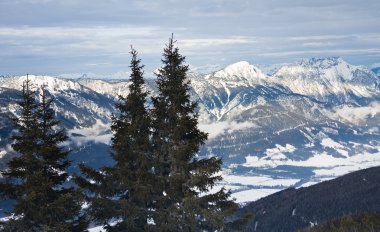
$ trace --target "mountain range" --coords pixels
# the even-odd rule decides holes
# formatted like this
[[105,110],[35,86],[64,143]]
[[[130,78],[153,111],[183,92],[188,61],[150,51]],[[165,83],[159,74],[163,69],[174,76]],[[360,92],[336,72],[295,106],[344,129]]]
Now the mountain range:
[[[242,203],[255,200],[288,187],[296,188],[311,185],[356,170],[380,164],[380,77],[375,71],[363,66],[352,65],[339,58],[314,58],[276,68],[270,75],[266,74],[257,67],[244,61],[230,65],[218,71],[207,74],[192,72],[188,73],[192,99],[198,102],[199,128],[209,133],[209,139],[198,155],[199,157],[216,156],[223,158],[224,185],[231,189],[238,202]],[[77,171],[76,164],[84,162],[94,167],[113,164],[108,151],[112,135],[110,128],[110,119],[119,95],[124,96],[128,94],[129,81],[85,78],[65,79],[48,76],[28,76],[36,90],[43,86],[55,100],[54,105],[58,118],[67,129],[70,141],[62,145],[70,147],[73,151],[70,157],[75,161],[71,171]],[[26,76],[0,77],[0,167],[4,168],[8,159],[14,155],[10,146],[10,136],[13,129],[9,117],[18,114],[18,109],[15,103],[19,98],[22,82],[26,80]],[[153,95],[157,94],[154,80],[148,79],[146,85],[147,90]]]

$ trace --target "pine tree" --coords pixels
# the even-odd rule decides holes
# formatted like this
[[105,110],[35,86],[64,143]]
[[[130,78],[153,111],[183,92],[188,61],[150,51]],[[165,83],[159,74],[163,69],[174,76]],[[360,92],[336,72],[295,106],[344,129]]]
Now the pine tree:
[[15,119],[15,125],[18,130],[18,134],[12,137],[15,141],[12,146],[15,151],[19,153],[19,156],[12,159],[8,164],[8,170],[2,172],[6,179],[6,182],[0,184],[0,190],[3,196],[16,201],[14,209],[14,217],[5,224],[3,230],[6,231],[84,231],[87,227],[87,223],[80,215],[82,199],[80,193],[72,188],[65,188],[64,185],[68,176],[66,170],[70,164],[67,158],[68,152],[62,149],[59,144],[67,140],[67,137],[64,130],[57,130],[58,121],[54,119],[54,112],[52,109],[52,100],[47,98],[46,92],[42,89],[41,102],[38,104],[35,99],[35,92],[30,89],[30,81],[23,82],[22,99],[19,103],[21,110],[21,115],[20,119]]
[[131,70],[129,92],[126,98],[120,97],[120,103],[115,106],[118,111],[118,115],[112,117],[112,123],[111,128],[114,133],[112,140],[112,156],[116,163],[113,167],[109,167],[103,168],[100,172],[84,166],[81,167],[82,171],[88,179],[94,180],[91,184],[83,178],[78,178],[79,184],[88,189],[94,194],[91,200],[91,206],[89,213],[95,221],[103,222],[106,226],[107,231],[144,231],[149,230],[150,225],[147,223],[150,218],[149,208],[151,208],[152,197],[151,197],[153,177],[150,148],[150,120],[146,106],[146,98],[148,94],[144,89],[144,84],[141,60],[137,58],[137,52],[132,48],[131,53],[132,57],[130,65]]
[[222,180],[222,177],[216,174],[221,170],[222,161],[216,157],[201,159],[197,159],[196,154],[207,139],[207,134],[199,130],[197,126],[198,121],[197,104],[191,101],[189,93],[190,87],[186,74],[189,68],[184,64],[185,58],[179,52],[172,37],[164,50],[162,62],[163,66],[157,73],[157,86],[160,94],[152,100],[154,106],[152,112],[153,116],[153,134],[152,138],[155,161],[155,170],[157,177],[155,188],[156,197],[154,220],[157,231],[199,231],[203,230],[210,231],[228,229],[226,217],[235,211],[238,205],[230,200],[230,193],[223,188],[215,193],[208,193],[209,190]]

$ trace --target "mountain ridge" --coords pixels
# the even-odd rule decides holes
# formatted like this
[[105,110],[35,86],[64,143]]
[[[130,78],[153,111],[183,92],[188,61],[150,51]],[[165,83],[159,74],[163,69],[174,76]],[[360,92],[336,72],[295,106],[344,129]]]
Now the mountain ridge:
[[[250,201],[261,195],[262,188],[269,192],[277,191],[287,187],[303,186],[355,170],[380,163],[380,95],[379,87],[373,88],[373,82],[363,82],[365,94],[348,93],[336,91],[330,97],[293,92],[290,87],[277,82],[275,76],[268,76],[247,62],[241,62],[222,72],[225,77],[215,76],[215,72],[205,75],[194,73],[189,73],[191,99],[198,102],[199,127],[209,133],[209,139],[199,153],[199,157],[208,156],[218,156],[224,160],[224,176],[230,181],[225,183],[232,189],[234,196],[243,196],[240,201]],[[44,86],[52,97],[56,99],[54,106],[58,117],[68,130],[71,139],[66,145],[73,149],[74,171],[76,163],[83,162],[88,163],[95,167],[99,167],[106,163],[112,163],[109,153],[109,140],[112,134],[109,128],[111,115],[119,95],[127,96],[129,81],[121,80],[63,79],[52,77],[38,77],[31,75],[29,77],[36,87]],[[0,97],[1,101],[0,124],[0,134],[3,139],[0,142],[0,153],[11,153],[9,136],[12,130],[6,115],[17,115],[17,109],[14,104],[25,77],[0,77]],[[366,75],[350,72],[358,79],[370,77],[370,80],[378,81],[372,72],[359,67]],[[153,79],[145,81],[147,90],[153,95],[158,92]],[[313,88],[313,81],[304,87]],[[242,180],[246,178],[253,181],[249,184]],[[356,83],[342,83],[347,87]],[[286,184],[271,184],[275,182],[283,183],[285,178]],[[262,178],[273,181],[260,182]],[[237,74],[228,71],[236,70]],[[7,161],[3,160],[2,165]]]

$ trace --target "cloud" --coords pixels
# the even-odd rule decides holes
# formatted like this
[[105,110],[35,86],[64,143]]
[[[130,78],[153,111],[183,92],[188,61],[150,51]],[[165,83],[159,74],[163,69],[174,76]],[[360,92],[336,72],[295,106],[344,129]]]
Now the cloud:
[[180,41],[179,40],[179,45],[184,48],[189,48],[187,47],[194,48],[205,47],[216,46],[233,45],[257,43],[255,42],[258,42],[251,38],[247,37],[227,37],[223,38],[206,38],[188,39],[184,39]]
[[298,50],[288,51],[270,52],[258,54],[256,55],[261,56],[276,57],[297,56],[316,55],[320,56],[322,55],[329,56],[333,55],[336,56],[341,56],[350,54],[355,55],[359,54],[369,55],[376,54],[380,53],[380,49],[376,48],[360,48],[356,49],[330,49],[326,50],[320,49],[322,50]]
[[104,37],[136,36],[152,36],[154,32],[160,28],[152,27],[140,27],[130,26],[126,26],[110,27],[101,26],[89,27],[33,27],[29,26],[17,27],[0,27],[0,36],[8,36],[26,38],[44,38],[48,39],[63,38],[73,37],[80,38],[88,38],[89,36]]
[[[183,55],[187,56],[191,64],[196,67],[208,64],[223,66],[242,60],[246,60],[253,63],[269,64],[291,62],[297,59],[315,56],[345,56],[348,61],[352,60],[356,64],[369,65],[378,61],[380,43],[378,29],[380,1],[370,0],[363,4],[355,0],[339,0],[331,2],[327,0],[307,1],[292,0],[286,1],[269,0],[265,1],[254,0],[250,1],[243,0],[229,1],[212,0],[208,1],[192,0],[181,2],[174,0],[141,1],[137,0],[126,1],[118,0],[103,1],[99,0],[67,1],[49,0],[2,0],[0,4],[0,54],[2,74],[14,74],[20,72],[35,72],[43,74],[53,74],[76,72],[91,72],[112,73],[125,70],[129,57],[129,45],[133,44],[140,53],[144,63],[149,71],[156,69],[160,64],[162,49],[173,32]],[[113,65],[86,65],[108,63]]]
[[111,132],[110,131],[110,126],[111,125],[102,123],[100,120],[97,120],[95,124],[93,126],[86,128],[75,128],[68,131],[68,134],[70,138],[70,142],[74,143],[78,146],[91,142],[96,143],[110,144],[112,136],[113,136]]
[[343,39],[351,37],[350,35],[317,35],[315,36],[305,36],[289,37],[289,40],[300,41],[315,41],[326,40],[330,40]]
[[96,51],[95,55],[101,55],[105,52],[114,54],[127,53],[130,45],[134,42],[138,41],[141,46],[143,51],[147,53],[151,51],[152,45],[152,41],[151,37],[158,36],[159,28],[151,27],[136,27],[130,26],[108,27],[98,26],[100,27],[20,27],[14,28],[4,27],[0,27],[0,36],[3,46],[12,48],[7,52],[27,53],[34,52],[43,55],[47,54],[60,55],[69,54],[72,56],[84,56],[89,51]]
[[221,135],[225,133],[230,134],[236,131],[244,130],[250,128],[255,127],[255,124],[251,122],[245,122],[225,121],[220,121],[222,122],[218,122],[207,124],[200,124],[199,126],[200,130],[204,131],[204,132],[208,133],[208,139],[214,139]]
[[330,42],[308,42],[306,43],[302,43],[302,46],[311,47],[319,47],[332,46],[336,45],[336,43]]
[[359,124],[365,122],[367,118],[373,117],[378,114],[380,114],[380,102],[372,102],[369,106],[359,107],[355,107],[344,105],[345,106],[335,108],[335,113],[337,117],[344,120],[345,121],[350,122],[355,124]]

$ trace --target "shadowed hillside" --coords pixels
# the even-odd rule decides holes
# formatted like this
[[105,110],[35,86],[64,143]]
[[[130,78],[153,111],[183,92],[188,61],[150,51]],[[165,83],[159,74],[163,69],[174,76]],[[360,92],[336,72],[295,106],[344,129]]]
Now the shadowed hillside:
[[339,232],[343,231],[348,232],[371,232],[380,231],[380,212],[370,212],[372,213],[367,213],[359,215],[349,216],[345,216],[341,218],[316,226],[302,230],[301,232],[323,232],[327,231],[332,232]]
[[288,189],[269,196],[245,206],[240,213],[251,212],[255,214],[254,220],[250,222],[245,231],[296,231],[303,228],[339,218],[345,215],[353,215],[368,212],[380,211],[380,167],[375,167],[348,174],[333,180],[328,181],[309,187],[297,189]]

